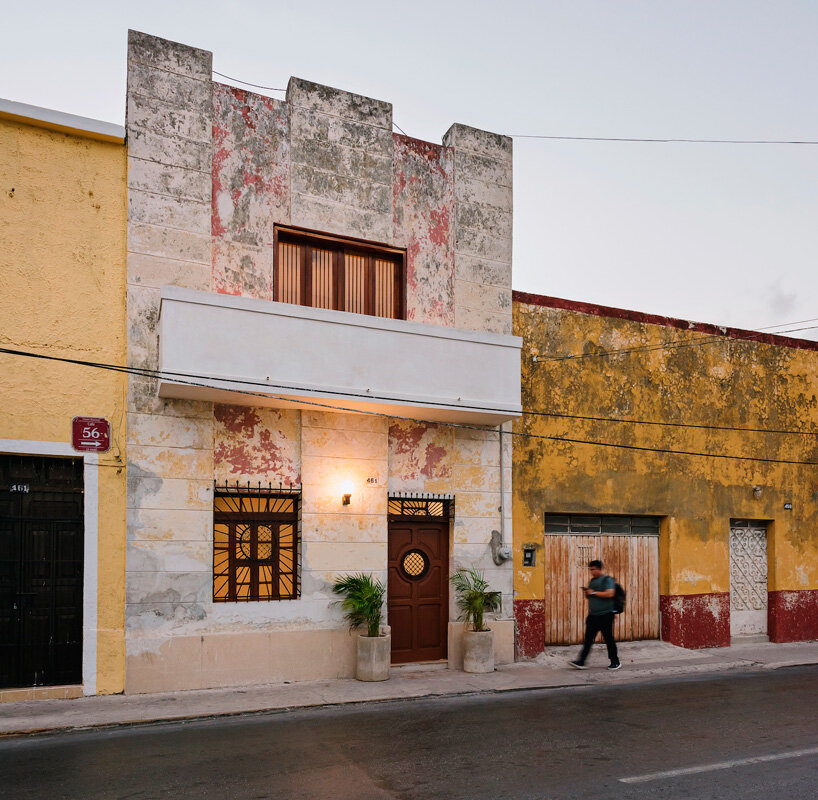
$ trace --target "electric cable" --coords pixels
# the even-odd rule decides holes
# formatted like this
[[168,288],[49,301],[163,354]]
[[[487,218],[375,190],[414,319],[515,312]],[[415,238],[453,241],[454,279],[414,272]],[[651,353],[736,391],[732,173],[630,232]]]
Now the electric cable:
[[512,138],[521,139],[555,140],[570,141],[628,142],[633,143],[682,143],[699,144],[778,145],[818,145],[818,140],[775,140],[753,139],[709,139],[687,138],[658,138],[573,136],[526,134],[506,134]]
[[[540,363],[558,361],[580,360],[587,358],[599,358],[637,353],[697,347],[718,343],[737,342],[757,342],[765,343],[760,338],[748,336],[744,337],[731,337],[727,335],[713,335],[697,341],[687,342],[677,339],[664,343],[617,349],[598,352],[561,355],[533,356],[533,363]],[[766,333],[760,330],[754,331],[761,336],[776,336],[786,333],[818,329],[818,325],[787,329],[770,333]]]
[[215,70],[212,70],[213,74],[217,75],[228,80],[245,85],[270,91],[285,92],[287,89],[265,86],[241,80],[224,74]]
[[523,414],[528,415],[594,421],[600,421],[641,425],[688,428],[710,430],[745,432],[773,434],[781,434],[814,436],[818,434],[818,430],[812,431],[801,430],[754,428],[705,424],[673,422],[665,422],[653,420],[639,420],[623,418],[584,415],[524,409]]
[[[569,437],[544,435],[518,431],[501,431],[504,435],[527,439],[562,442],[637,451],[765,463],[811,466],[818,466],[818,462],[789,459],[774,459],[754,456],[708,453],[586,440]],[[383,417],[427,425],[431,424],[457,429],[492,432],[490,427],[448,422],[431,422],[423,419],[362,409],[345,407],[307,400],[303,398],[292,398],[258,392],[251,392],[239,389],[232,389],[235,394],[315,407],[324,410]],[[71,364],[160,379],[169,374],[164,371],[92,362],[0,347],[0,353]],[[170,378],[176,384],[209,389],[218,388],[210,384]],[[246,385],[244,381],[216,378],[219,383]],[[286,387],[294,391],[315,391],[300,387]],[[358,394],[360,398],[371,399],[368,395]],[[208,380],[207,376],[197,376],[204,380]]]

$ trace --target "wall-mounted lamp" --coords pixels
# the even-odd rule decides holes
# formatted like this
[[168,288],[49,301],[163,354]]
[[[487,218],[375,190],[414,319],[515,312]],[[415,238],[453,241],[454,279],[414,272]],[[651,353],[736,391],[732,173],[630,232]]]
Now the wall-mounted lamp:
[[753,495],[755,499],[760,499],[762,494],[762,487],[758,485],[754,485],[753,488]]
[[350,505],[351,501],[351,496],[353,489],[353,484],[351,480],[346,480],[341,484],[342,498],[342,505]]

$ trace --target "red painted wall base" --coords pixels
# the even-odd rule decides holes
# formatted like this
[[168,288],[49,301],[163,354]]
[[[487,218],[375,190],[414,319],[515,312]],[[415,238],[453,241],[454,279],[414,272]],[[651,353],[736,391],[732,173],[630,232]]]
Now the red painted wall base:
[[771,642],[805,641],[818,639],[818,590],[785,591],[772,591],[768,593],[768,633]]
[[533,658],[544,650],[545,627],[544,601],[539,599],[526,600],[518,599],[514,601],[514,609],[516,628],[516,634],[515,651],[517,659]]
[[729,593],[709,593],[704,594],[660,596],[661,624],[661,639],[675,645],[691,649],[730,646],[730,600]]

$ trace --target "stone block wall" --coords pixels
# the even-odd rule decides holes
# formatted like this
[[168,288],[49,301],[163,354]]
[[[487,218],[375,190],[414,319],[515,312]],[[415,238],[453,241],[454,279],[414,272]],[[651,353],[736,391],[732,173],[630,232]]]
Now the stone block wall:
[[[512,568],[493,565],[489,547],[491,532],[500,528],[499,447],[497,430],[467,429],[311,409],[273,410],[249,405],[240,394],[232,406],[158,399],[155,379],[138,377],[130,381],[127,594],[127,691],[145,691],[352,675],[352,642],[331,599],[330,583],[339,572],[366,571],[386,579],[388,492],[418,490],[457,495],[451,537],[451,566],[476,563],[504,595],[504,619],[496,623],[499,663],[512,659]],[[293,77],[283,101],[212,82],[210,53],[131,31],[128,56],[129,229],[128,236],[128,364],[156,370],[159,286],[171,285],[267,300],[273,299],[273,233],[279,223],[406,248],[407,256],[407,317],[415,322],[510,333],[511,147],[509,139],[456,124],[439,145],[392,133],[392,105]],[[212,603],[212,511],[214,482],[301,483],[301,596],[298,600],[260,603]],[[459,662],[459,626],[450,626],[451,664]],[[350,506],[340,504],[341,484],[350,479],[356,488]],[[506,493],[511,498],[510,442],[506,441]],[[511,537],[510,498],[507,502],[507,538]],[[278,343],[248,342],[248,346],[276,347]]]

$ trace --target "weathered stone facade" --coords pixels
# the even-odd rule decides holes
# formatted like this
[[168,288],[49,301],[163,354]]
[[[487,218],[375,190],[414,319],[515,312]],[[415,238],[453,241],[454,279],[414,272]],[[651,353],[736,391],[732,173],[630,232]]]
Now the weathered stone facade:
[[[155,378],[131,377],[128,400],[129,464],[127,581],[127,690],[135,692],[353,675],[354,645],[331,601],[330,583],[338,573],[364,571],[386,579],[387,497],[397,491],[420,491],[455,495],[455,513],[450,532],[450,565],[477,564],[504,597],[504,610],[494,624],[498,664],[513,659],[512,576],[510,564],[495,565],[488,542],[500,526],[500,455],[497,429],[466,428],[309,408],[280,410],[248,406],[246,396],[224,404],[158,398]],[[506,334],[511,333],[511,140],[455,124],[439,146],[392,133],[392,105],[292,77],[283,102],[211,81],[211,53],[131,31],[128,56],[129,223],[128,240],[128,364],[158,370],[157,324],[162,285],[273,301],[273,227],[279,223],[406,249],[406,317],[413,322]],[[301,594],[297,600],[242,603],[212,603],[213,480],[301,485]],[[458,666],[461,628],[451,599],[448,661]],[[511,444],[505,437],[506,540],[511,541]],[[337,486],[346,479],[356,485],[354,503],[342,507]]]
[[[814,434],[818,418],[818,343],[517,292],[514,296],[514,330],[524,338],[523,406],[526,410],[514,430],[541,438],[514,438],[515,605],[518,655],[535,656],[567,630],[547,632],[548,621],[570,616],[553,598],[558,563],[543,560],[544,515],[642,515],[660,519],[658,574],[652,588],[658,595],[662,639],[687,648],[729,646],[741,608],[735,592],[742,576],[736,574],[731,528],[747,519],[766,532],[766,549],[759,551],[756,572],[760,634],[781,642],[818,636],[818,549],[815,472],[818,451]],[[522,563],[526,545],[537,554],[533,564]],[[597,543],[589,546],[586,558],[599,558]],[[583,602],[578,584],[569,603]],[[632,591],[630,614],[641,599]]]

